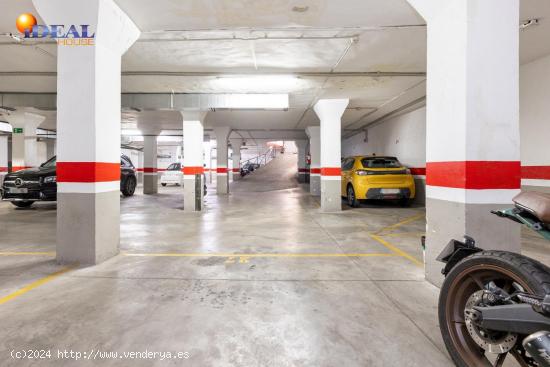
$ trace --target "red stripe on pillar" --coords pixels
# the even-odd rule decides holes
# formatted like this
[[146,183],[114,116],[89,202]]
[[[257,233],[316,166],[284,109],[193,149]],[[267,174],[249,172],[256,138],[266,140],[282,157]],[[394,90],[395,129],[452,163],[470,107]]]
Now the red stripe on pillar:
[[144,168],[137,168],[136,171],[139,172],[144,172]]
[[298,172],[303,173],[307,173],[310,171],[306,168],[300,168],[299,167]]
[[321,169],[319,168],[311,168],[310,171],[311,174],[319,174],[321,173]]
[[341,168],[339,167],[324,167],[320,169],[320,172],[322,176],[340,176],[341,174]]
[[104,182],[119,181],[121,173],[120,168],[120,163],[92,162],[56,162],[57,182],[74,182],[83,183]]
[[158,169],[157,168],[149,167],[144,167],[143,170],[144,173],[157,173],[158,171]]
[[409,168],[412,175],[426,175],[426,168]]
[[528,179],[533,179],[550,180],[550,166],[522,166],[521,169],[521,178]]
[[224,167],[218,167],[217,169],[216,167],[216,172],[219,173],[227,173],[228,171],[228,169]]
[[204,172],[204,168],[200,166],[191,166],[187,167],[184,167],[182,171],[183,171],[184,175],[188,175],[203,174]]
[[241,172],[240,171],[240,169],[238,168],[234,168],[233,167],[232,172],[237,173]]
[[521,166],[519,161],[459,161],[457,162],[428,162],[426,165],[426,184],[432,186],[436,186],[467,189],[520,189],[520,182]]

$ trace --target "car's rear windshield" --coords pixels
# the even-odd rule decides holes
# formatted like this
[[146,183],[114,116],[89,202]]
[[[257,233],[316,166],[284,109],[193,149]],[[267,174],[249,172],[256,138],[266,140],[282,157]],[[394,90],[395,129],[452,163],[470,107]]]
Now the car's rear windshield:
[[369,157],[367,158],[362,158],[361,162],[364,168],[399,168],[403,166],[400,163],[396,158],[392,157]]
[[43,163],[42,167],[53,168],[57,167],[56,166],[56,157],[54,157],[52,158],[44,163]]
[[176,163],[172,163],[174,164],[170,164],[167,168],[168,171],[179,171],[180,169],[180,165]]

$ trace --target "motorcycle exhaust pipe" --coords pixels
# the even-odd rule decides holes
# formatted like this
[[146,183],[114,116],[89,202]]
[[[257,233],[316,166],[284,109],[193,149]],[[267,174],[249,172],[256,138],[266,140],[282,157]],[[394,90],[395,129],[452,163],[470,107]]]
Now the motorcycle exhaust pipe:
[[545,367],[550,367],[550,331],[539,331],[528,336],[524,339],[522,344],[524,348],[527,352],[540,366]]

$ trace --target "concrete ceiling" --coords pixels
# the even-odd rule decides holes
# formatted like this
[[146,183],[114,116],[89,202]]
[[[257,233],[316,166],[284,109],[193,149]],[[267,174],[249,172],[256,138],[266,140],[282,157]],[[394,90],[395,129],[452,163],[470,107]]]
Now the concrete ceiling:
[[[290,107],[289,111],[217,111],[208,113],[206,128],[228,124],[236,129],[267,129],[276,130],[301,129],[319,122],[310,108],[321,97],[346,97],[352,99],[343,119],[344,128],[354,130],[426,95],[423,75],[385,77],[346,73],[385,72],[399,73],[424,72],[426,63],[426,31],[423,19],[403,0],[346,0],[345,5],[339,0],[192,0],[183,1],[165,0],[115,0],[129,15],[143,32],[141,38],[123,57],[122,92],[236,93],[290,93]],[[56,49],[54,44],[18,43],[8,37],[0,37],[0,92],[56,92]],[[521,19],[540,18],[541,24],[521,31],[521,62],[527,62],[550,53],[550,44],[547,37],[550,32],[550,0],[521,0]],[[131,128],[136,123],[154,123],[165,129],[181,129],[181,114],[169,111],[123,112],[123,126]],[[0,0],[0,34],[15,32],[15,19],[21,12],[37,13],[30,0]],[[270,73],[298,75],[284,83],[273,83],[274,77],[248,82],[235,78],[234,74],[252,74],[265,75]],[[55,129],[55,113],[49,112],[42,127]],[[40,71],[46,75],[27,74]]]

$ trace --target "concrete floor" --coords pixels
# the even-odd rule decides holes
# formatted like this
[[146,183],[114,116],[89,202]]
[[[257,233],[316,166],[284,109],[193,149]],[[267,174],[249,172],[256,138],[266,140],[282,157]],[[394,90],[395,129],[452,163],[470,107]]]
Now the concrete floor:
[[[307,193],[305,185],[267,192],[259,179],[249,176],[248,193],[237,190],[228,196],[207,195],[203,214],[183,213],[181,187],[159,187],[159,194],[121,199],[121,255],[95,267],[74,268],[42,284],[32,283],[60,270],[51,252],[55,251],[55,204],[41,204],[29,210],[17,210],[8,203],[0,203],[0,221],[2,225],[0,267],[0,299],[20,289],[27,291],[0,305],[0,355],[2,367],[34,365],[36,361],[10,359],[11,350],[46,349],[52,350],[52,359],[39,365],[58,365],[57,350],[73,350],[93,359],[96,352],[187,352],[189,359],[140,359],[121,363],[119,359],[100,359],[78,362],[65,360],[63,365],[99,365],[280,366],[451,366],[440,337],[436,316],[438,289],[423,280],[419,238],[425,227],[423,207],[400,208],[390,205],[370,205],[354,210],[346,208],[341,214],[320,214],[318,200]],[[526,235],[530,255],[540,256],[544,251],[541,243]]]

